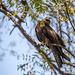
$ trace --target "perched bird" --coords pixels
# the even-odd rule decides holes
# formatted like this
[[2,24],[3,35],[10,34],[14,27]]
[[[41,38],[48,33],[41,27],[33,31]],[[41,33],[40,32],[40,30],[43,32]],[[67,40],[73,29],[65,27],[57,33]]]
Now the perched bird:
[[40,21],[39,24],[38,23],[35,29],[36,35],[39,41],[43,43],[49,48],[51,49],[56,60],[58,67],[60,67],[61,69],[62,65],[62,61],[61,57],[66,59],[66,60],[70,61],[69,57],[64,54],[62,50],[62,47],[51,45],[49,44],[57,44],[62,46],[65,47],[65,45],[63,41],[59,35],[49,26],[50,22],[51,21],[47,18],[45,18],[45,19]]

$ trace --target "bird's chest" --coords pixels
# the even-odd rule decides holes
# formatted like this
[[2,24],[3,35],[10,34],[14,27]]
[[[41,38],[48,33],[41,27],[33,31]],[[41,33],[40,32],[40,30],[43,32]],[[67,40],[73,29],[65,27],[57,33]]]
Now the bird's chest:
[[36,34],[39,41],[44,43],[45,41],[45,36],[42,32],[41,28],[40,28],[36,30]]

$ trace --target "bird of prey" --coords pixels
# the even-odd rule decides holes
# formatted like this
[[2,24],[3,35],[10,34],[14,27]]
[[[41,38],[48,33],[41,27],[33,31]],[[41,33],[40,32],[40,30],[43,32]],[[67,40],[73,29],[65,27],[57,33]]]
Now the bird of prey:
[[65,47],[65,45],[63,41],[59,35],[49,26],[50,22],[51,21],[47,18],[44,19],[39,22],[39,25],[38,23],[35,29],[36,35],[39,41],[45,44],[47,47],[51,49],[56,60],[58,67],[61,68],[62,66],[62,58],[64,58],[69,61],[70,61],[70,58],[63,53],[62,48],[62,47],[51,45],[49,44],[57,44],[62,46]]

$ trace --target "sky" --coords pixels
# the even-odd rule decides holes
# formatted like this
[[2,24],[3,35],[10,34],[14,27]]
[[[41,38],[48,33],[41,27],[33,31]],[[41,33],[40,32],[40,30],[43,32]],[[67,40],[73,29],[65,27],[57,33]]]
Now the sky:
[[[30,54],[34,52],[33,51],[29,49],[31,48],[27,45],[29,44],[26,38],[24,38],[20,31],[16,28],[15,29],[12,33],[13,34],[9,35],[10,32],[13,27],[13,25],[12,27],[13,23],[8,21],[7,22],[7,18],[5,18],[5,22],[3,23],[1,19],[0,22],[1,23],[0,26],[2,26],[2,28],[0,28],[0,32],[2,32],[2,36],[1,34],[0,36],[3,41],[4,42],[0,42],[0,47],[1,47],[4,49],[2,51],[1,48],[0,49],[0,54],[3,53],[5,53],[5,56],[3,57],[3,61],[0,61],[0,75],[22,75],[21,71],[19,71],[21,70],[17,71],[17,65],[24,63],[22,56],[23,53],[26,54],[32,55]],[[11,51],[15,51],[16,53],[14,56],[11,54]],[[17,58],[17,54],[18,55],[20,56],[18,60]],[[28,29],[26,26],[24,27]],[[32,45],[31,47],[33,47]]]

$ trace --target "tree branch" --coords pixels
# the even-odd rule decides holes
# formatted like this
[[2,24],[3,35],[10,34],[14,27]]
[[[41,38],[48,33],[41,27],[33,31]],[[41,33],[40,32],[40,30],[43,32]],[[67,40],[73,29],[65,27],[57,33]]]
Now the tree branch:
[[[60,32],[60,35],[62,38],[61,27],[60,19],[58,7],[56,7],[57,11],[58,20]],[[55,4],[57,5],[57,4],[56,0],[54,0]]]
[[[22,15],[21,18],[24,20],[27,14],[27,12],[29,9],[29,8],[28,4],[26,0],[21,0],[21,3],[25,6],[25,10]],[[11,36],[11,34],[15,28],[15,25],[14,27],[11,31],[10,34]],[[23,21],[19,20],[18,23],[21,24],[21,22]]]
[[[53,43],[55,44],[50,44],[48,45],[58,46],[64,49],[68,52],[75,58],[75,54],[74,56],[71,51],[70,51],[64,47],[58,44],[57,44]],[[46,44],[42,43],[37,45],[41,46],[44,46]]]
[[73,67],[75,67],[75,65],[69,63],[63,62],[61,63],[68,65],[69,65]]
[[[16,14],[14,12],[8,9],[5,5],[5,3],[0,3],[0,7],[6,11],[12,14],[12,15]],[[14,16],[20,20],[20,21],[24,22],[22,18],[21,19],[18,15]]]
[[[61,63],[64,64],[74,67],[75,67],[75,63],[68,63],[64,61]],[[53,62],[57,62],[55,60],[51,60]]]
[[65,9],[66,7],[66,12],[67,18],[68,18],[73,29],[75,32],[75,29],[71,20],[69,15],[67,6],[65,0],[61,0],[64,2]]

